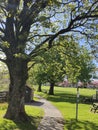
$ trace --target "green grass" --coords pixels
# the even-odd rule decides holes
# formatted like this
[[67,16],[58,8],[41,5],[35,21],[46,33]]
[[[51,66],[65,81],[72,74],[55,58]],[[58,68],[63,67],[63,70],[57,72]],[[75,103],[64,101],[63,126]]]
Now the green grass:
[[0,103],[0,130],[36,130],[41,119],[44,113],[42,109],[37,107],[27,105],[25,106],[27,114],[30,116],[30,121],[25,123],[24,122],[18,123],[14,122],[10,120],[4,119],[3,117],[5,113],[7,108],[7,104],[5,103]]
[[[91,89],[79,89],[80,95],[80,99],[78,113],[78,121],[76,121],[76,91],[77,93],[76,88],[67,88],[55,87],[55,94],[54,96],[50,96],[45,93],[38,93],[37,91],[37,94],[39,94],[47,99],[53,103],[61,112],[65,120],[65,126],[64,130],[98,130],[98,113],[96,113],[90,112],[90,110],[91,104],[87,104],[83,102],[83,100],[85,97],[89,97],[88,98],[92,96],[92,95],[96,93],[96,91]],[[49,88],[47,87],[43,87],[42,90],[44,91],[48,91]]]

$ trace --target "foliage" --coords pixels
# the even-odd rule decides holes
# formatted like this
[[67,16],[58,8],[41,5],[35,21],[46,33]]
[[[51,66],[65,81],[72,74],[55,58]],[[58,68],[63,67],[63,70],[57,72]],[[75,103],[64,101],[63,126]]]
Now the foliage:
[[29,72],[29,76],[28,83],[33,84],[33,85],[36,84],[42,84],[46,82],[46,77],[45,79],[46,74],[44,70],[43,69],[42,65],[39,63],[40,64],[36,64],[33,68],[31,68]]
[[[63,80],[66,74],[68,79],[71,83],[75,83],[79,80],[83,82],[87,82],[90,80],[92,71],[95,67],[93,63],[92,62],[92,56],[90,55],[90,51],[89,51],[85,48],[78,45],[78,44],[74,39],[67,36],[65,40],[64,37],[60,37],[59,40],[60,41],[55,41],[56,46],[53,47],[43,54],[44,55],[39,56],[40,61],[39,65],[35,65],[35,66],[31,71],[31,76],[35,77],[36,80],[40,80],[41,84],[45,82],[53,82],[55,83],[63,81]],[[33,80],[34,82],[34,79]]]
[[83,53],[81,50],[80,55],[80,59],[79,63],[81,67],[80,73],[78,77],[78,81],[79,79],[80,81],[86,83],[84,82],[89,82],[91,77],[92,77],[92,74],[95,68],[96,68],[94,63],[91,61],[93,60],[92,55],[89,54],[89,51],[84,48],[81,49],[83,49]]
[[42,65],[46,74],[47,81],[51,83],[56,83],[63,80],[63,79],[65,75],[65,60],[60,51],[60,47],[58,46],[59,47],[54,47],[52,48],[44,54],[43,59],[44,59],[44,63]]
[[90,82],[90,80],[92,76],[93,70],[95,67],[95,65],[91,62],[89,61],[88,63],[84,62],[84,64],[82,61],[82,64],[80,74],[78,77],[79,80],[85,83],[86,82]]
[[68,80],[72,83],[76,83],[79,80],[83,82],[85,81],[85,82],[90,80],[91,76],[91,73],[95,67],[93,63],[92,62],[93,59],[91,53],[90,55],[90,50],[89,50],[83,46],[78,45],[78,43],[71,37],[72,38],[68,37],[67,37],[65,41],[64,37],[61,37],[60,40],[61,42],[60,43],[62,47],[60,51],[62,53],[63,57],[65,60],[65,69]]
[[[7,50],[11,51],[12,45],[11,47],[13,41],[16,46],[14,46],[13,51],[12,55],[15,55],[19,57],[26,58],[28,59],[28,56],[33,57],[40,54],[38,53],[43,51],[40,48],[43,44],[49,41],[49,46],[51,46],[51,42],[58,36],[64,33],[66,37],[67,32],[68,33],[67,35],[72,35],[73,37],[73,34],[69,33],[71,31],[80,38],[80,37],[81,36],[76,34],[79,33],[84,36],[87,36],[88,38],[92,38],[97,35],[96,30],[97,32],[97,27],[96,25],[98,13],[97,9],[98,3],[96,0],[94,1],[88,1],[90,0],[84,1],[76,1],[74,2],[70,0],[63,1],[59,0],[46,0],[36,1],[32,2],[31,0],[27,1],[19,0],[18,2],[14,1],[1,1],[1,4],[0,9],[1,7],[0,16],[1,20],[0,23],[1,24],[0,29],[1,34],[0,37],[1,43],[0,47],[7,56],[6,52]],[[17,48],[17,51],[14,50]],[[21,43],[24,42],[24,44]],[[61,19],[59,18],[62,17]],[[5,36],[4,38],[2,37]],[[36,55],[34,54],[37,53]]]

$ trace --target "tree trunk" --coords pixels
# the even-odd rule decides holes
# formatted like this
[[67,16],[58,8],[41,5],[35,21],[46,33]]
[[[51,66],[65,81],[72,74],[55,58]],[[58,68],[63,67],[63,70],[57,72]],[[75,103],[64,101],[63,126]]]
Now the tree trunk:
[[38,87],[38,91],[37,89],[38,92],[42,92],[41,86],[41,82]]
[[54,95],[54,87],[55,83],[50,83],[49,95]]
[[7,61],[7,65],[9,70],[10,78],[9,94],[8,103],[8,108],[6,113],[4,117],[8,119],[19,121],[21,121],[19,120],[23,121],[27,120],[27,116],[24,108],[24,101],[25,91],[25,87],[26,81],[28,77],[27,68],[27,62],[20,58],[15,58],[9,61]]

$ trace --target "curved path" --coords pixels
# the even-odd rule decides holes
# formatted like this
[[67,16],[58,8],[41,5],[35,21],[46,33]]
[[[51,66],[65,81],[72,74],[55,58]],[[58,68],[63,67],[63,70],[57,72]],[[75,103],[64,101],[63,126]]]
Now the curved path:
[[42,108],[44,109],[45,114],[39,125],[37,130],[63,130],[64,128],[64,120],[61,114],[57,108],[53,106],[50,102],[45,99],[39,97],[39,103],[37,102],[33,103],[33,105],[37,105]]

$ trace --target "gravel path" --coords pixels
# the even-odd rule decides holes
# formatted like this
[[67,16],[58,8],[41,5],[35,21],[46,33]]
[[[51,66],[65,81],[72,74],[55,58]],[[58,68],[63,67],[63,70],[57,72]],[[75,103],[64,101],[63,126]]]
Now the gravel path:
[[63,130],[64,128],[64,121],[62,116],[58,109],[55,107],[48,101],[45,99],[41,98],[40,97],[39,102],[32,103],[34,104],[32,105],[38,106],[44,109],[45,114],[39,125],[37,130]]

